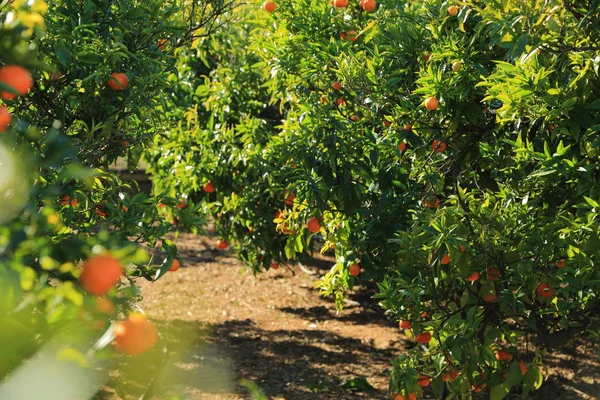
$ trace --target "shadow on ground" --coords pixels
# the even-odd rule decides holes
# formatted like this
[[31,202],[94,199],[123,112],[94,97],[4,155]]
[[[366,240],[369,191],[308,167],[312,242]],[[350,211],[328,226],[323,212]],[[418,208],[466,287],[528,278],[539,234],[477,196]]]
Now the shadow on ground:
[[[168,350],[166,354],[160,354],[160,350],[142,360],[131,363],[125,358],[117,368],[110,386],[120,386],[133,398],[138,398],[146,388],[151,389],[145,398],[162,399],[175,395],[184,395],[191,399],[211,399],[210,395],[233,393],[247,395],[246,390],[237,384],[241,378],[249,379],[265,392],[269,399],[282,398],[289,400],[332,399],[384,399],[386,394],[373,390],[355,393],[344,387],[340,376],[347,375],[357,376],[347,365],[361,366],[368,361],[387,363],[396,355],[390,350],[382,350],[356,339],[339,336],[332,332],[320,330],[266,331],[259,328],[251,320],[231,320],[218,325],[206,325],[193,321],[172,320],[156,322],[164,339],[163,343]],[[326,366],[339,368],[340,374],[333,374],[322,367]],[[380,377],[387,377],[387,370],[372,371]]]

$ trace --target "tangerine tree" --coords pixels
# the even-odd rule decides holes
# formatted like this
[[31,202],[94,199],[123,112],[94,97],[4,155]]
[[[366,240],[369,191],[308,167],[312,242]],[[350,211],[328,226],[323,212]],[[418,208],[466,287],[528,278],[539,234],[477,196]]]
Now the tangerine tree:
[[409,337],[421,344],[393,362],[389,394],[408,399],[426,390],[458,396],[489,389],[492,399],[503,399],[511,390],[525,395],[541,385],[547,373],[544,360],[549,351],[579,337],[598,342],[598,273],[598,143],[599,65],[597,39],[599,32],[597,5],[580,2],[470,1],[319,1],[279,2],[269,13],[256,4],[246,23],[228,25],[242,43],[225,34],[205,39],[206,45],[182,49],[178,70],[189,77],[189,84],[178,89],[198,106],[181,110],[188,122],[159,139],[148,157],[161,184],[198,201],[214,216],[217,231],[255,271],[306,257],[320,238],[324,249],[335,248],[336,264],[318,285],[324,294],[335,295],[341,307],[345,290],[370,279],[379,285],[378,300]]

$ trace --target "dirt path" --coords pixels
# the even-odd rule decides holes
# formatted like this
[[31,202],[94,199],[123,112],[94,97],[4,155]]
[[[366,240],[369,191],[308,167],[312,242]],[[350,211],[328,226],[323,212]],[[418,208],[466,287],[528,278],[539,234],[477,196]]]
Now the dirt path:
[[[168,345],[169,357],[155,385],[155,398],[165,399],[172,395],[183,395],[186,399],[225,400],[251,399],[247,389],[240,386],[239,381],[243,378],[253,381],[271,399],[301,400],[324,399],[386,399],[390,361],[411,345],[400,333],[395,324],[387,320],[381,310],[373,308],[374,302],[366,292],[353,293],[351,299],[361,304],[347,306],[340,315],[336,315],[333,302],[318,296],[312,285],[319,275],[309,275],[299,270],[295,274],[285,268],[254,276],[250,273],[243,273],[239,262],[226,253],[215,252],[213,240],[203,237],[185,235],[177,240],[183,267],[177,272],[168,274],[156,283],[140,282],[144,299],[140,305],[157,324]],[[562,368],[535,397],[541,399],[559,399],[598,398],[600,377],[596,354],[591,354],[585,362]],[[369,391],[353,391],[348,388],[354,378],[359,385],[365,379],[374,388]],[[329,267],[325,261],[309,268],[322,275]],[[569,354],[562,354],[554,362],[568,365]]]

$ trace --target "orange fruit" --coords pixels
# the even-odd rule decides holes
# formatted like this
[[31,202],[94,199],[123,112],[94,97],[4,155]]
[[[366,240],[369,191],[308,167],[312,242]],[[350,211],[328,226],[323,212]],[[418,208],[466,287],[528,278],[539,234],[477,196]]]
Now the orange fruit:
[[457,376],[458,376],[459,372],[458,370],[455,370],[448,373],[443,373],[442,376],[442,380],[445,382],[451,382],[455,380],[456,380]]
[[166,49],[165,48],[165,46],[168,42],[168,39],[159,39],[157,42],[157,47],[162,50]]
[[[559,268],[561,268],[565,267],[566,263],[566,260],[564,259],[559,260],[556,264],[556,266]],[[0,131],[1,129],[1,122],[0,124]]]
[[312,233],[316,233],[320,231],[321,227],[319,219],[315,217],[311,217],[307,222],[307,226],[308,230]]
[[360,117],[357,115],[353,115],[349,118],[353,121],[356,122],[360,121]]
[[385,121],[384,119],[383,124],[386,127],[390,127],[392,123],[390,121],[386,120]]
[[283,218],[283,213],[282,215],[281,211],[276,211],[274,215],[274,218],[277,219]]
[[33,84],[33,80],[28,70],[20,66],[14,65],[6,65],[0,69],[0,82],[10,87],[19,94],[14,94],[10,92],[0,92],[0,97],[5,100],[12,100],[20,96],[27,95]]
[[173,259],[172,263],[169,269],[170,272],[174,272],[178,270],[179,269],[181,265],[180,266],[180,261],[177,259]]
[[458,7],[454,5],[451,6],[447,9],[449,15],[453,17],[457,15],[458,13]]
[[419,343],[429,343],[432,337],[432,336],[431,332],[425,332],[418,334],[416,337],[416,341]]
[[513,359],[513,355],[509,352],[505,350],[500,350],[496,352],[495,356],[498,361],[510,361]]
[[107,213],[103,211],[100,207],[96,207],[98,208],[95,208],[95,213],[100,217],[105,218],[107,217]]
[[292,205],[294,201],[295,197],[294,193],[292,192],[287,192],[284,194],[285,198],[284,203],[287,205]]
[[522,375],[525,375],[527,371],[527,366],[523,361],[519,361],[519,365]]
[[134,356],[139,355],[145,352],[156,344],[158,337],[157,331],[153,324],[148,321],[145,316],[138,314],[132,314],[124,321],[119,322],[114,329],[115,339],[113,345],[121,353]]
[[272,13],[276,8],[276,3],[272,1],[267,1],[263,4],[262,8],[266,11],[270,13]]
[[223,250],[228,248],[228,242],[227,242],[223,240],[219,239],[220,240],[217,240],[216,246],[219,250]]
[[377,6],[375,0],[361,0],[360,2],[360,6],[362,7],[364,11],[369,12],[371,12],[375,10]]
[[207,181],[207,183],[203,185],[203,190],[208,193],[213,193],[215,190],[213,185],[211,181]]
[[0,133],[6,131],[8,126],[10,123],[12,118],[6,106],[0,106]]
[[78,205],[78,201],[76,198],[72,199],[67,195],[68,196],[63,196],[61,199],[61,205],[70,205],[74,207],[75,207]]
[[115,307],[113,303],[109,300],[103,297],[97,297],[96,300],[96,311],[100,313],[109,315],[113,315],[115,311]]
[[348,40],[352,42],[356,42],[358,39],[357,33],[355,30],[351,30],[345,33],[346,37],[344,39],[347,37]]
[[434,140],[431,147],[434,152],[442,153],[446,150],[447,146],[446,143],[439,140]]
[[407,148],[407,144],[404,142],[402,143],[398,146],[398,147],[401,152],[405,152]]
[[354,263],[349,266],[349,271],[350,275],[355,276],[357,276],[361,273],[361,269],[359,265],[355,263]]
[[424,56],[424,61],[427,62],[431,59],[431,53],[429,53]]
[[184,199],[180,199],[179,202],[176,207],[179,209],[183,209],[186,208],[186,204]]
[[439,105],[439,102],[436,97],[430,97],[425,100],[425,106],[429,111],[433,111],[437,109]]
[[127,88],[128,86],[129,81],[127,75],[124,73],[116,72],[111,74],[107,82],[108,86],[112,89],[116,91],[121,91]]
[[499,268],[492,267],[486,269],[487,277],[488,280],[498,281],[501,275]]
[[540,283],[537,288],[537,294],[542,297],[546,298],[550,298],[554,297],[555,290],[549,287],[547,283]]
[[448,254],[444,254],[444,256],[442,258],[441,263],[442,265],[446,265],[450,263],[451,260],[449,255]]
[[124,147],[128,147],[129,145],[129,141],[126,140],[122,142],[122,144]]
[[420,375],[417,379],[417,384],[422,387],[424,387],[429,386],[431,382],[431,378],[427,376],[423,375]]
[[466,250],[466,246],[461,244],[459,247],[461,252],[464,253],[465,253],[467,249]]
[[342,86],[340,82],[339,81],[335,81],[334,83],[333,81],[332,88],[337,91],[338,91],[342,89]]
[[472,282],[476,282],[480,277],[480,273],[476,271],[474,271],[467,279],[467,281]]
[[96,295],[104,295],[118,283],[124,273],[124,269],[119,260],[110,255],[98,255],[90,258],[83,264],[80,279],[82,286],[90,293]]
[[407,131],[412,131],[412,125],[410,124],[405,124],[404,126],[404,130]]
[[412,323],[409,321],[405,320],[401,320],[400,319],[399,324],[400,329],[410,329],[412,327]]
[[487,302],[495,302],[497,300],[497,296],[496,295],[492,293],[489,293],[483,296],[483,300]]
[[279,264],[276,262],[272,262],[270,268],[274,270],[277,270],[279,268]]
[[337,99],[335,103],[336,105],[340,106],[346,103],[345,99],[342,97],[341,97]]
[[348,4],[348,0],[332,0],[330,4],[334,6],[334,7],[341,8],[346,7]]
[[432,203],[427,199],[425,199],[424,204],[428,207],[434,209],[439,207],[440,202],[439,198],[435,197],[434,203]]

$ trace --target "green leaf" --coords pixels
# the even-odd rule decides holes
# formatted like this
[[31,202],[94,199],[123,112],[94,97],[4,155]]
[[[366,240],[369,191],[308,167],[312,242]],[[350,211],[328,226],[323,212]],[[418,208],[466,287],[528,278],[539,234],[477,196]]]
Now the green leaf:
[[503,385],[496,386],[491,389],[490,395],[490,399],[493,400],[501,400],[505,398],[510,391],[510,387],[509,387],[505,384],[501,384]]

